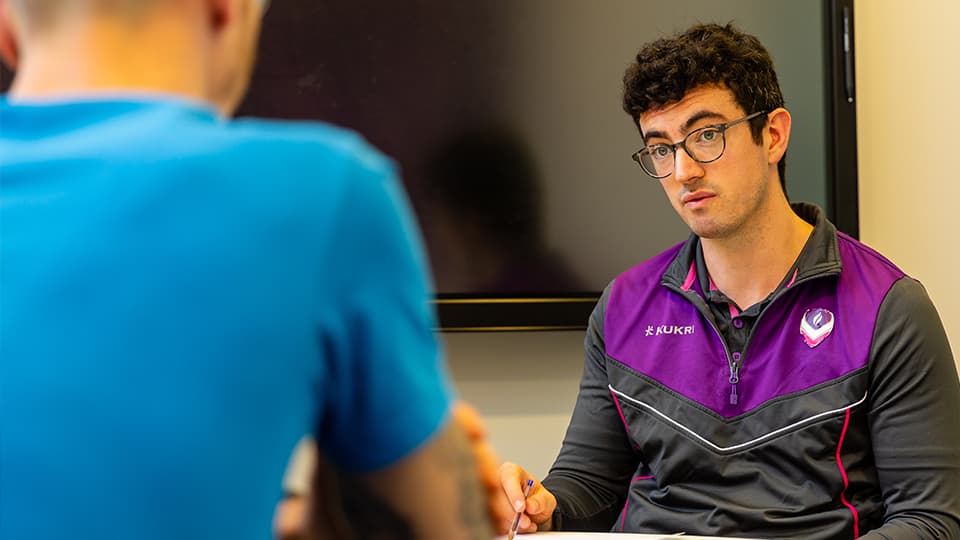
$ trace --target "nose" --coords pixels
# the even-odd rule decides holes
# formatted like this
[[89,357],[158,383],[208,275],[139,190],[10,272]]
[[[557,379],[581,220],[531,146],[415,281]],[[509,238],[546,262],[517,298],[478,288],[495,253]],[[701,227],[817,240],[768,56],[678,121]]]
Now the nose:
[[689,183],[703,176],[704,172],[702,164],[692,159],[684,149],[678,148],[675,153],[674,176],[677,181],[684,184]]

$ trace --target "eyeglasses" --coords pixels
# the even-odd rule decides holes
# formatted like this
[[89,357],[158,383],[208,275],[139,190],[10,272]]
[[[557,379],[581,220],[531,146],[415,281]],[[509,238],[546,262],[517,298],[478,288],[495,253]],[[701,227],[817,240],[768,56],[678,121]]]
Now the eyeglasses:
[[753,119],[765,113],[761,111],[727,123],[707,126],[692,131],[686,135],[682,141],[670,144],[659,143],[646,146],[632,155],[633,160],[641,166],[645,173],[655,179],[663,179],[674,173],[676,158],[676,150],[679,146],[694,160],[700,163],[709,163],[717,160],[722,156],[725,149],[725,131],[733,126]]

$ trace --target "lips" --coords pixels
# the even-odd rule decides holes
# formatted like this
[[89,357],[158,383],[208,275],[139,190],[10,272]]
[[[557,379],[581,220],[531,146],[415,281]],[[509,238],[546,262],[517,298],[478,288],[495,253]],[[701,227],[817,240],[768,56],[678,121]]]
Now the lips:
[[682,196],[681,201],[682,205],[693,205],[695,206],[715,196],[713,193],[702,191],[697,191],[690,193],[688,193]]

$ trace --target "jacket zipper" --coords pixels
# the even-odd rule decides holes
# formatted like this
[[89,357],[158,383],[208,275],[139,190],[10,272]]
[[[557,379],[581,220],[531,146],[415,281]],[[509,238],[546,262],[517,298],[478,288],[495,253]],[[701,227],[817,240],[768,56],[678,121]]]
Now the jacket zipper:
[[737,391],[737,386],[739,383],[739,371],[742,360],[742,353],[734,353],[734,358],[729,361],[730,374],[729,378],[729,382],[731,386],[729,401],[730,405],[737,405],[739,401]]
[[[738,353],[731,353],[729,346],[713,320],[713,316],[706,304],[706,300],[694,291],[685,291],[681,288],[671,283],[664,283],[668,288],[689,299],[705,318],[720,340],[725,352],[729,370],[728,381],[730,385],[729,405],[737,405],[739,401],[738,387],[740,380],[740,370],[744,362],[747,350],[752,340],[753,335],[766,312],[788,289],[783,289],[771,300],[767,307],[758,316],[744,344],[744,350]],[[791,285],[790,289],[805,282],[822,276],[813,275],[796,281]]]
[[731,405],[735,405],[739,403],[738,389],[740,368],[742,365],[743,354],[738,353],[736,360],[731,352],[727,343],[713,319],[712,313],[709,312],[709,308],[702,297],[694,291],[686,291],[672,284],[664,284],[670,289],[691,301],[704,317],[719,339],[724,349],[729,370],[729,375],[728,380],[730,384],[730,388],[729,401]]

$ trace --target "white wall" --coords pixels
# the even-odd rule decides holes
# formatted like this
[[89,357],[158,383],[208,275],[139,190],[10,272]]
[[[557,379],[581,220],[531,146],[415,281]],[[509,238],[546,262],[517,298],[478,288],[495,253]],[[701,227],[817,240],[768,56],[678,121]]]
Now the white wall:
[[492,443],[502,459],[517,462],[539,478],[545,476],[559,449],[574,405],[583,363],[583,332],[462,333],[443,333],[454,380],[462,398],[475,405],[484,417]]
[[956,274],[960,266],[960,242],[956,239],[960,220],[960,76],[960,47],[956,40],[960,25],[960,3],[955,0],[920,0],[912,3],[899,0],[854,0],[856,50],[859,182],[861,238],[923,283],[941,314],[956,360],[960,361],[960,302]]

